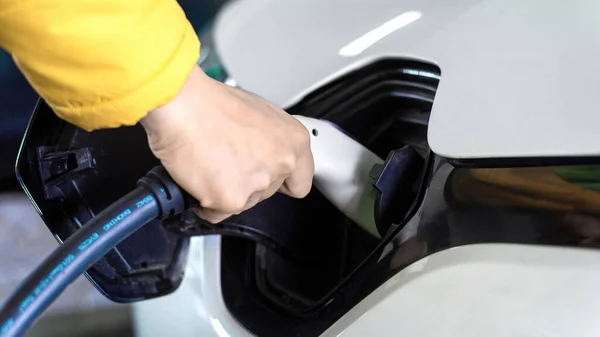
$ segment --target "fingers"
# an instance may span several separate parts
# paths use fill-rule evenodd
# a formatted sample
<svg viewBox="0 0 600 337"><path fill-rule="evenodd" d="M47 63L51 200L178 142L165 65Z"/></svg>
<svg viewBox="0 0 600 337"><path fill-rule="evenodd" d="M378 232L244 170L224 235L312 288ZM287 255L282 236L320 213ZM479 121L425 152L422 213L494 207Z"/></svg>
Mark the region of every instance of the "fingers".
<svg viewBox="0 0 600 337"><path fill-rule="evenodd" d="M234 214L238 214L251 208L260 202L271 197L278 191L289 196L296 198L304 198L311 190L314 171L314 165L312 153L309 151L298 158L296 169L288 176L279 177L272 182L269 187L263 190L252 193L247 199L243 207L238 209L219 207L221 208L215 208L199 207L194 210L199 217L213 223L217 223L221 222ZM227 208L227 212L223 211Z"/></svg>
<svg viewBox="0 0 600 337"><path fill-rule="evenodd" d="M246 210L254 206L258 203L271 197L272 196L279 190L283 183L285 179L285 177L280 177L276 179L275 179L269 187L265 190L260 193L260 199L255 203L251 205L244 210Z"/></svg>
<svg viewBox="0 0 600 337"><path fill-rule="evenodd" d="M261 192L255 192L249 197L247 202L246 204L240 213L251 208L257 204L261 201L265 199L262 194Z"/></svg>
<svg viewBox="0 0 600 337"><path fill-rule="evenodd" d="M229 213L225 213L212 209L211 209L199 207L194 209L194 213L199 217L209 222L214 224L219 223L233 215L233 214Z"/></svg>
<svg viewBox="0 0 600 337"><path fill-rule="evenodd" d="M194 213L201 218L214 224L221 222L233 215L238 214L251 208L260 202L272 196L278 191L289 196L296 198L303 198L309 193L312 185L312 175L311 170L305 170L304 175L299 174L290 176L282 183L283 178L279 180L266 190L252 194L243 209L233 213L229 212L223 212L215 209L199 207L194 209Z"/></svg>
<svg viewBox="0 0 600 337"><path fill-rule="evenodd" d="M279 189L280 192L289 196L296 198L304 198L311 190L314 172L314 163L312 154L309 149L307 152L298 157L297 166L295 170L287 177Z"/></svg>
<svg viewBox="0 0 600 337"><path fill-rule="evenodd" d="M203 219L212 223L218 223L223 221L233 215L241 213L255 206L260 202L273 196L281 187L285 178L278 178L272 182L272 183L267 189L253 193L248 199L244 207L238 211L232 213L228 212L224 212L213 209L201 207L194 209L195 214Z"/></svg>

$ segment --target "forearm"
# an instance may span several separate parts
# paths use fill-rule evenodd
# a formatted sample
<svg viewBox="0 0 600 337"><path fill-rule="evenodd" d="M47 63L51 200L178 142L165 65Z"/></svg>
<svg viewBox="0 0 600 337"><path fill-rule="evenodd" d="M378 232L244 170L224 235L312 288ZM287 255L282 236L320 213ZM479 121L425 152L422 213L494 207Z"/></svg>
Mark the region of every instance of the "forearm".
<svg viewBox="0 0 600 337"><path fill-rule="evenodd" d="M135 124L149 111L167 103L176 95L188 76L199 56L199 42L195 33L178 4L175 0L89 0L82 1L61 0L0 0L0 45L12 54L18 66L32 86L48 103L60 117L87 130Z"/></svg>

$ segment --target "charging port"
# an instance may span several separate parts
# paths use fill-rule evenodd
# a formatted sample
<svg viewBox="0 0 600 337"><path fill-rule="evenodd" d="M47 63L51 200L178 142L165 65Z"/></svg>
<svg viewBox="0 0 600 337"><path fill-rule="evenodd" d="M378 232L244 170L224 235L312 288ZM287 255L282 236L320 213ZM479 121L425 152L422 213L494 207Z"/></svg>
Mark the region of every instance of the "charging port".
<svg viewBox="0 0 600 337"><path fill-rule="evenodd" d="M353 138L387 161L383 166L371 171L375 187L380 194L378 205L378 229L383 237L379 240L366 233L333 206L315 189L304 199L287 204L285 208L270 207L268 213L279 213L279 222L271 225L274 230L285 228L286 242L290 242L302 259L294 260L260 243L229 237L222 238L222 281L223 295L228 308L248 329L261 336L285 335L289 329L308 329L303 335L317 335L323 321L314 318L344 303L341 290L359 269L363 267L376 251L405 225L404 219L418 208L421 193L427 180L432 157L427 142L427 125L439 76L421 76L422 73L440 73L435 66L401 60L382 60L347 75L311 94L295 106L288 109L289 113L328 120L337 125Z"/></svg>

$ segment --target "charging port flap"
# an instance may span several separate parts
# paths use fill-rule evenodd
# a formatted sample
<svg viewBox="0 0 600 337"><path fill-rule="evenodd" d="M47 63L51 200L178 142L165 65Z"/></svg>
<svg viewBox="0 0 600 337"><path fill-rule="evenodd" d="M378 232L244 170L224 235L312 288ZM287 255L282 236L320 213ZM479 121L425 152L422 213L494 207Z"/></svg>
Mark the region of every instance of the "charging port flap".
<svg viewBox="0 0 600 337"><path fill-rule="evenodd" d="M137 180L158 163L148 147L144 130L139 126L87 132L59 119L44 101L40 100L32 116L18 155L16 171L18 180L52 234L61 244L93 217L135 187ZM166 230L162 226L161 221L155 220L124 240L88 269L86 275L93 285L108 298L117 302L130 302L167 295L177 289L183 277L189 239Z"/></svg>

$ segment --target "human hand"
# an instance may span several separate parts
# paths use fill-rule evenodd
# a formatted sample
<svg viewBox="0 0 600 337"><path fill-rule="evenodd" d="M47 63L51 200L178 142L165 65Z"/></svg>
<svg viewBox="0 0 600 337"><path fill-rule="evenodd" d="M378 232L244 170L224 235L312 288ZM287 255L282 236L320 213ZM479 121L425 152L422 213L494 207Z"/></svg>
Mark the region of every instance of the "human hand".
<svg viewBox="0 0 600 337"><path fill-rule="evenodd" d="M146 131L151 149L177 183L200 203L195 212L205 220L216 223L250 208L278 191L296 198L304 198L311 189L314 170L313 157L310 148L310 136L307 129L293 117L266 100L254 94L226 85L207 76L196 66L177 96L169 103L152 111L140 121Z"/></svg>

